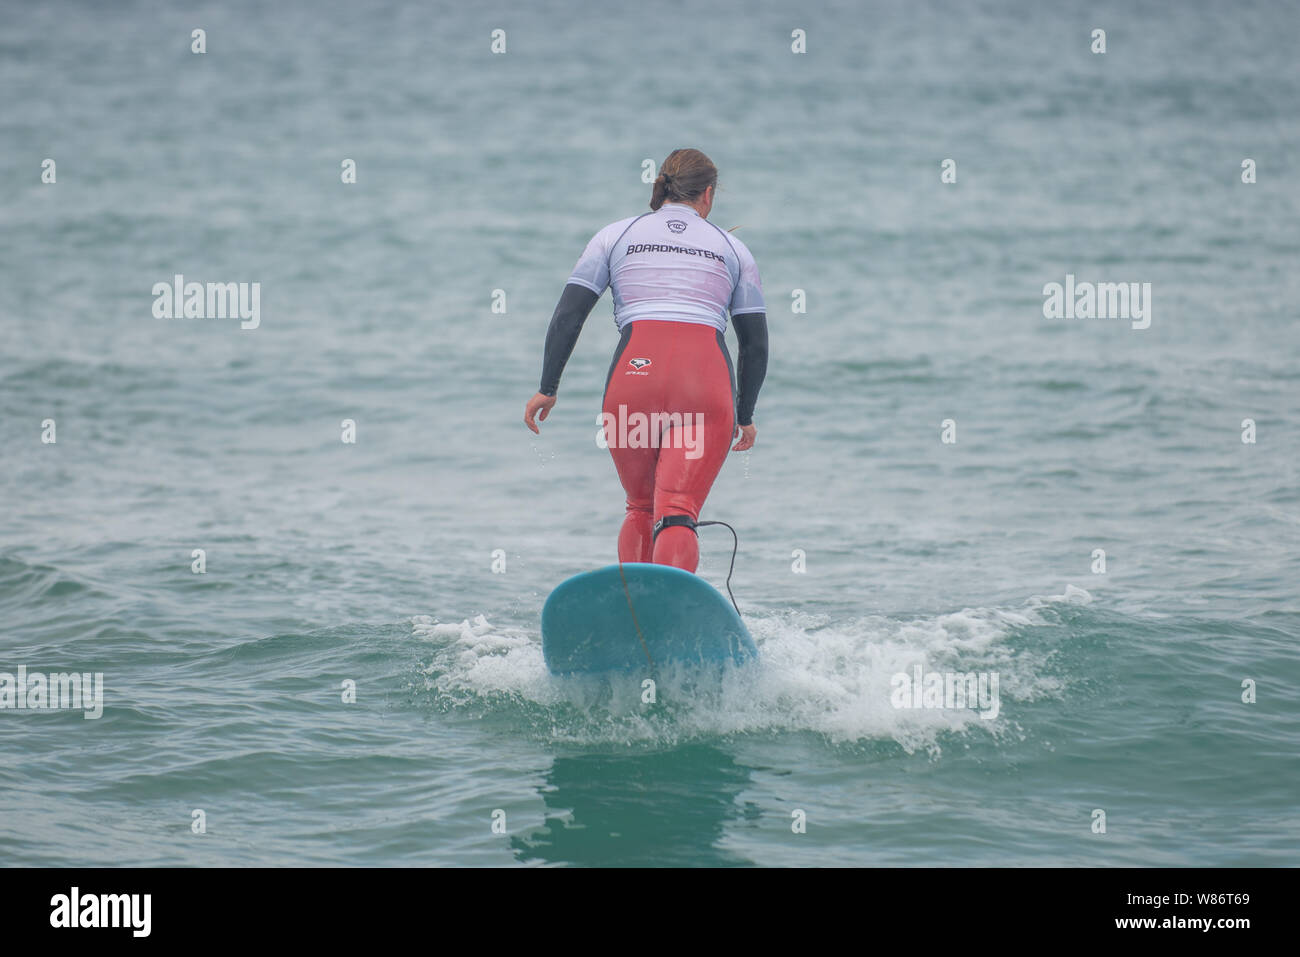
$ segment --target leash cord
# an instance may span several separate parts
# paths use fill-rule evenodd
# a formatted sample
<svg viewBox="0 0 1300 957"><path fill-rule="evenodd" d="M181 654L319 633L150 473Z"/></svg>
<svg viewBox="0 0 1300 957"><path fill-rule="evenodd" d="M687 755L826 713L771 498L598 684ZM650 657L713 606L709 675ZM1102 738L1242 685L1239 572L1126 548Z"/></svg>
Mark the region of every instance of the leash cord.
<svg viewBox="0 0 1300 957"><path fill-rule="evenodd" d="M729 596L739 617L740 612L732 591L730 583L738 550L738 536L734 528L725 522L717 521L696 522L696 527L714 525L720 525L725 527L730 530L733 536L733 553L731 558L731 562L726 581L726 586Z"/></svg>

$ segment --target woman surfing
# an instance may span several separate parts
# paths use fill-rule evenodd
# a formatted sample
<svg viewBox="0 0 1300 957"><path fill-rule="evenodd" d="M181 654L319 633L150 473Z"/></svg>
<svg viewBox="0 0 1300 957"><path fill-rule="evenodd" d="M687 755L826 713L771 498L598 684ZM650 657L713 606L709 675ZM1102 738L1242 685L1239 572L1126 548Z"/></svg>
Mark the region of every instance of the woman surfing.
<svg viewBox="0 0 1300 957"><path fill-rule="evenodd" d="M717 169L705 154L692 148L669 153L653 185L649 212L615 222L600 230L586 247L567 282L548 327L540 389L526 404L524 422L535 434L555 404L560 377L588 315L608 285L612 290L615 323L621 335L607 376L602 408L605 438L626 495L626 514L618 539L618 561L669 564L694 573L699 558L695 527L701 508L729 450L745 451L755 444L754 407L767 369L768 335L759 271L745 244L707 221L717 185ZM739 341L738 388L724 336L729 313Z"/></svg>

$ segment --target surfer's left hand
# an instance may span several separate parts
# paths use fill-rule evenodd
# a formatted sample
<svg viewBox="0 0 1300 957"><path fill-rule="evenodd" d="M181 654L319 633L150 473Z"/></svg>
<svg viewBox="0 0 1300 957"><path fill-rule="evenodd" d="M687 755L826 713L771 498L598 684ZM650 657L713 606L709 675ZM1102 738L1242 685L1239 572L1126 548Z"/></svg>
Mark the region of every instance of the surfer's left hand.
<svg viewBox="0 0 1300 957"><path fill-rule="evenodd" d="M532 397L526 405L524 420L526 426L537 434L541 434L535 420L535 416L542 421L546 419L550 410L555 404L558 399L554 396L548 396L539 392Z"/></svg>
<svg viewBox="0 0 1300 957"><path fill-rule="evenodd" d="M752 424L737 427L735 435L739 436L739 441L732 447L732 451L745 451L753 447L756 437L756 427Z"/></svg>

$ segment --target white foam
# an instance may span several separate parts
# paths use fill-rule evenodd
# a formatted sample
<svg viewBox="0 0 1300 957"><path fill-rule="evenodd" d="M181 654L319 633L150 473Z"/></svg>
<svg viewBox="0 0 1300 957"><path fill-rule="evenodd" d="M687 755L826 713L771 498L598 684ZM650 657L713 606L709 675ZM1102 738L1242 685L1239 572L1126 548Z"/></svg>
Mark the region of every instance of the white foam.
<svg viewBox="0 0 1300 957"><path fill-rule="evenodd" d="M1068 583L1064 594L1057 596L1032 596L1029 600L1030 607L1037 607L1050 604L1068 604L1087 605L1092 603L1094 597L1086 590Z"/></svg>
<svg viewBox="0 0 1300 957"><path fill-rule="evenodd" d="M940 736L951 732L997 736L1017 732L1016 705L1061 694L1062 681L1044 671L1050 650L1010 642L1017 631L1043 624L1042 611L1059 602L1074 604L1092 601L1086 591L1070 586L1064 595L1031 599L1024 610L968 609L929 618L902 620L874 616L838 622L797 612L748 620L761 654L760 666L731 671L720 681L701 685L693 674L660 673L655 705L642 704L642 675L608 678L555 678L546 669L538 636L522 628L493 628L483 616L457 623L437 623L425 615L412 619L414 637L432 643L433 658L423 670L426 689L447 706L506 711L514 704L526 709L531 727L552 739L582 741L673 741L691 738L766 731L817 733L836 743L891 739L906 749L938 751ZM926 672L996 672L999 677L1000 712L990 721L973 708L896 708L891 694L894 675L911 673L918 664Z"/></svg>

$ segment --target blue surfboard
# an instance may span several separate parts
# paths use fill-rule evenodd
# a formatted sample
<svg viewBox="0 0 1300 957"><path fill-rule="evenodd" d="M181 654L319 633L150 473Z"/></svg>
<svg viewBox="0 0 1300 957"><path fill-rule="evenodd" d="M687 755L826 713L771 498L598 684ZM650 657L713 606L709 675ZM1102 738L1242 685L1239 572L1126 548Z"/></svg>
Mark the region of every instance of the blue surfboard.
<svg viewBox="0 0 1300 957"><path fill-rule="evenodd" d="M736 610L717 589L692 573L671 566L646 563L621 563L569 578L554 589L543 606L541 623L544 659L553 674L572 674L643 670L671 664L706 665L741 664L758 659L757 648Z"/></svg>

